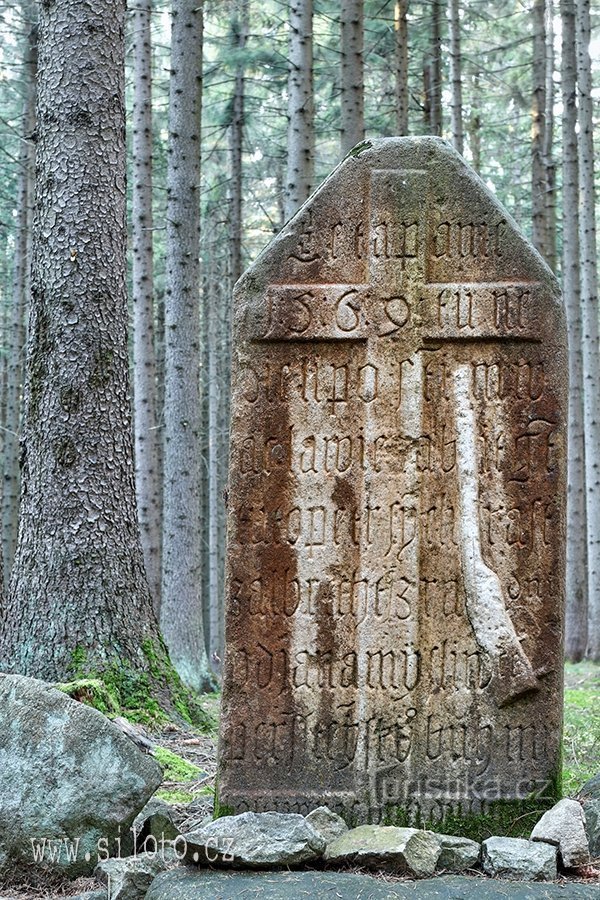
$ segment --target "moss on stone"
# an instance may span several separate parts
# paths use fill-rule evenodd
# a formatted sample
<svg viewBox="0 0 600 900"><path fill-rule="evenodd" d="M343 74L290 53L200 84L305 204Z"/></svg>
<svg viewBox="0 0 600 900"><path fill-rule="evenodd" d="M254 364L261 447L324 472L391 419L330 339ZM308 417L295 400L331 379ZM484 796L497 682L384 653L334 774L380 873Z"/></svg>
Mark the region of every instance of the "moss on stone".
<svg viewBox="0 0 600 900"><path fill-rule="evenodd" d="M358 157L362 153L368 150L372 147L372 141L362 141L354 147L347 153L346 158L354 157Z"/></svg>
<svg viewBox="0 0 600 900"><path fill-rule="evenodd" d="M100 678L83 678L64 683L55 684L56 688L78 701L93 707L106 715L117 715L120 711L118 700Z"/></svg>
<svg viewBox="0 0 600 900"><path fill-rule="evenodd" d="M163 747L156 747L154 750L154 756L163 767L165 779L169 781L181 782L194 781L202 770L197 766L189 762L180 756Z"/></svg>

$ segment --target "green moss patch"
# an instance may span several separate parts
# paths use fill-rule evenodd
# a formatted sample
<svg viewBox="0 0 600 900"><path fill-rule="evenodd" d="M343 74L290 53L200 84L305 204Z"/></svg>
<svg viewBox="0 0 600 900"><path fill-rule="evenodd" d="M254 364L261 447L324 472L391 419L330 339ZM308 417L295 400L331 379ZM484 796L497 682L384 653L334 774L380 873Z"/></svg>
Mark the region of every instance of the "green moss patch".
<svg viewBox="0 0 600 900"><path fill-rule="evenodd" d="M164 747L156 747L154 750L154 755L163 768L165 780L177 782L186 782L195 780L202 771L199 767L193 764Z"/></svg>
<svg viewBox="0 0 600 900"><path fill-rule="evenodd" d="M575 796L586 781L597 774L600 755L600 665L587 661L565 666L565 685L563 757L563 774L564 792L566 796Z"/></svg>

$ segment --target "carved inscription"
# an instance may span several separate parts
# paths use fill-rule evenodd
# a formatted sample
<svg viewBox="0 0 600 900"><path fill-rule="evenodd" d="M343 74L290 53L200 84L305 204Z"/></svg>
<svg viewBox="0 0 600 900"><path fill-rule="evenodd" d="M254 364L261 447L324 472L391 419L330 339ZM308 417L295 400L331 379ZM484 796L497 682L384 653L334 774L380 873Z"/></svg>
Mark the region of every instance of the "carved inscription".
<svg viewBox="0 0 600 900"><path fill-rule="evenodd" d="M402 809L412 820L486 810L495 799L520 799L550 783L559 760L560 636L564 582L565 398L564 324L553 278L498 204L444 144L418 139L382 141L344 162L243 278L237 290L229 497L227 632L219 799L234 809L308 810L324 800L355 821L378 821Z"/></svg>

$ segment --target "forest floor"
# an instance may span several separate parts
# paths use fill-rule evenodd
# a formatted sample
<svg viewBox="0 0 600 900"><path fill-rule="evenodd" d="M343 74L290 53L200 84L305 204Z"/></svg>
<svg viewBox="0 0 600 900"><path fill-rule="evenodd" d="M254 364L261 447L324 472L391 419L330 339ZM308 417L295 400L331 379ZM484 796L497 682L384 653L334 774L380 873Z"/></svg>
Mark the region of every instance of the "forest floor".
<svg viewBox="0 0 600 900"><path fill-rule="evenodd" d="M212 816L216 770L219 694L203 697L203 705L216 724L208 734L170 724L159 733L150 736L156 745L154 751L165 769L165 780L156 795L174 806L179 827L182 832L190 831ZM586 781L600 771L600 665L584 662L577 664L567 664L565 673L564 782L564 794L573 797ZM61 900L86 891L97 890L101 887L94 878L81 878L74 881L50 882L33 878L28 884L16 883L10 887L0 886L0 900ZM591 883L600 881L600 868L590 867L573 879L561 879L560 884L566 884L570 880Z"/></svg>

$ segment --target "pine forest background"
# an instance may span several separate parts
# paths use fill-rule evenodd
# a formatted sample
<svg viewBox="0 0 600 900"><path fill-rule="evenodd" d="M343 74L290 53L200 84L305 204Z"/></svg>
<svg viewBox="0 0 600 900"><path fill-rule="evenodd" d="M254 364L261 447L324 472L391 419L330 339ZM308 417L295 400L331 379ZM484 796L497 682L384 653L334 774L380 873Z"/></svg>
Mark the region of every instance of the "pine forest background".
<svg viewBox="0 0 600 900"><path fill-rule="evenodd" d="M439 134L453 142L562 278L569 308L572 390L570 476L568 619L567 650L570 659L600 658L600 528L599 467L592 451L599 438L598 309L595 270L593 164L592 137L599 146L600 8L568 0L448 0L340 0L288 0L204 0L203 24L185 69L202 68L202 128L198 151L200 166L200 339L185 362L201 370L201 396L196 447L201 474L201 496L193 528L201 537L201 559L191 574L200 586L206 655L217 676L223 649L223 587L232 287L239 275L357 140L402 134ZM151 450L156 463L137 473L141 523L154 606L161 612L161 511L177 475L165 473L165 306L169 226L167 214L170 98L177 97L170 80L171 5L161 0L130 0L127 45L129 255L131 360L137 463ZM15 549L19 487L19 431L28 301L28 267L33 186L36 3L0 4L0 314L1 446L3 473L2 540L6 581ZM588 38L594 91L584 79ZM583 371L591 390L589 402L582 394ZM591 31L586 38L586 18L591 14Z"/></svg>

